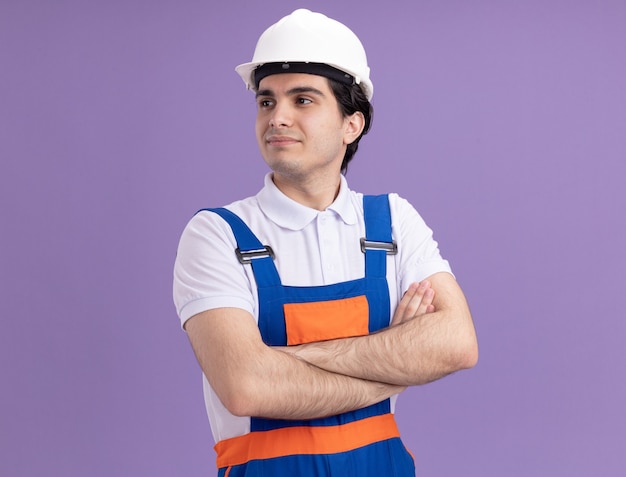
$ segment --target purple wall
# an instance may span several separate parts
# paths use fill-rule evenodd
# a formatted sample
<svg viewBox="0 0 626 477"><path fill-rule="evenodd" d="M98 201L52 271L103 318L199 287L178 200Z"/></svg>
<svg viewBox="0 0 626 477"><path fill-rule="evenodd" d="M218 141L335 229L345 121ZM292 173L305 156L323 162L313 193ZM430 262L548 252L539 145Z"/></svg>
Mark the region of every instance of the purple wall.
<svg viewBox="0 0 626 477"><path fill-rule="evenodd" d="M304 3L284 0L215 2L183 0L71 1L0 0L0 318L0 476L215 476L211 434L203 406L199 371L171 301L171 273L178 238L186 221L199 207L221 205L259 190L265 170L253 137L254 101L232 68L250 57L262 29ZM397 191L413 202L434 230L471 302L482 347L478 368L408 392L399 401L399 419L408 445L418 459L419 476L573 476L622 475L626 462L624 274L626 143L626 4L622 1L407 1L389 3L325 0L311 6L346 23L360 35L368 51L376 87L374 124L347 176L352 187L365 192Z"/></svg>

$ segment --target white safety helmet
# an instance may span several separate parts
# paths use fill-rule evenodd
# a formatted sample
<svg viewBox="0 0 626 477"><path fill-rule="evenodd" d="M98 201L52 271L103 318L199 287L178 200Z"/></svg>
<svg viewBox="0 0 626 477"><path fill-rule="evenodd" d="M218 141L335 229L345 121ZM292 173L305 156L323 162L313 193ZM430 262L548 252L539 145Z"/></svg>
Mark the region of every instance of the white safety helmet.
<svg viewBox="0 0 626 477"><path fill-rule="evenodd" d="M373 95L373 85L369 77L370 73L364 48L357 36L345 25L320 13L316 13L306 9L298 9L283 18L266 30L258 40L251 62L239 65L235 69L242 78L248 89L256 90L261 77L282 72L305 72L332 77L341 81L359 84L370 101ZM269 64L273 66L259 78L257 68ZM333 68L323 68L324 64ZM333 73L340 73L338 77Z"/></svg>

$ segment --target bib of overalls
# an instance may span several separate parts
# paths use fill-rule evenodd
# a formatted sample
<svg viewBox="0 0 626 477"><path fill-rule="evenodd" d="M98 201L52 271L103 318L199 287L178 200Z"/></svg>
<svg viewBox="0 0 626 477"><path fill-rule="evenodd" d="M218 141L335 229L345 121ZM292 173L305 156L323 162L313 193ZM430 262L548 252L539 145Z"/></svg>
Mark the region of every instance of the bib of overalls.
<svg viewBox="0 0 626 477"><path fill-rule="evenodd" d="M285 420L251 417L249 434L218 442L215 448L218 454L217 461L221 476L235 477L240 475L305 476L335 475L340 476L414 475L413 461L400 442L398 429L390 409L390 400L385 400L368 407L324 418L308 420ZM271 247L264 245L238 216L224 208L207 210L218 214L231 225L238 247L236 251L243 265L252 267L257 286L259 308L258 325L263 341L269 346L286 346L333 339L367 335L388 326L390 322L390 303L386 272L387 248L364 247L365 276L354 280L322 286L286 286L282 284L273 260ZM392 244L391 222L387 195L377 196L364 196L363 201L366 234L365 243Z"/></svg>

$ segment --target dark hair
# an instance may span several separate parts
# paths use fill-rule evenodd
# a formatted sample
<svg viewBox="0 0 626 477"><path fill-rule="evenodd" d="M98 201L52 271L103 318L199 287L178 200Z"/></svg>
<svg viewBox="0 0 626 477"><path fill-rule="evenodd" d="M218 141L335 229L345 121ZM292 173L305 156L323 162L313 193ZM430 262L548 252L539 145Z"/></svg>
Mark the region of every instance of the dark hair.
<svg viewBox="0 0 626 477"><path fill-rule="evenodd" d="M361 87L357 84L348 85L329 78L328 80L332 91L339 104L340 110L344 117L348 116L360 111L364 117L364 126L363 130L357 139L347 146L346 152L341 167L341 172L345 175L347 172L348 164L356 153L360 139L368 132L371 126L373 118L373 107L367 98Z"/></svg>

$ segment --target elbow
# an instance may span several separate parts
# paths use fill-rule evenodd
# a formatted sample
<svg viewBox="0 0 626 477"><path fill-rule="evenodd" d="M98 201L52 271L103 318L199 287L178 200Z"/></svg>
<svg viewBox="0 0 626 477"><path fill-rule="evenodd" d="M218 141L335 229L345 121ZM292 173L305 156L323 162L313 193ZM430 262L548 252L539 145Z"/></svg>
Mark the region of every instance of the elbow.
<svg viewBox="0 0 626 477"><path fill-rule="evenodd" d="M478 362L479 357L478 348L477 344L476 344L470 348L466 349L462 356L461 365L461 369L470 369L476 366Z"/></svg>
<svg viewBox="0 0 626 477"><path fill-rule="evenodd" d="M252 405L249 400L245 399L242 395L233 393L228 393L228 395L220 396L220 400L229 413L237 417L250 416L254 414L251 411Z"/></svg>
<svg viewBox="0 0 626 477"><path fill-rule="evenodd" d="M458 366L459 370L470 369L477 365L479 357L478 345L475 333L472 333L464 339L462 343L459 343L456 352Z"/></svg>
<svg viewBox="0 0 626 477"><path fill-rule="evenodd" d="M243 379L238 382L232 382L221 391L218 396L225 408L233 415L238 417L257 416L263 415L263 411L260 407L263 401L261 390L251 379Z"/></svg>
<svg viewBox="0 0 626 477"><path fill-rule="evenodd" d="M469 310L463 321L458 326L454 341L454 349L453 353L459 370L470 369L477 365L479 357L478 344L476 332Z"/></svg>
<svg viewBox="0 0 626 477"><path fill-rule="evenodd" d="M442 349L440 355L442 368L449 374L464 370L473 368L478 362L479 353L478 352L478 345L475 333L471 329L457 333L455 337L447 341Z"/></svg>
<svg viewBox="0 0 626 477"><path fill-rule="evenodd" d="M439 359L434 368L435 372L424 381L420 379L410 384L424 384L451 374L464 370L473 368L478 362L478 348L475 341L467 340L456 340L452 343L449 343L446 348L441 350L441 354Z"/></svg>

